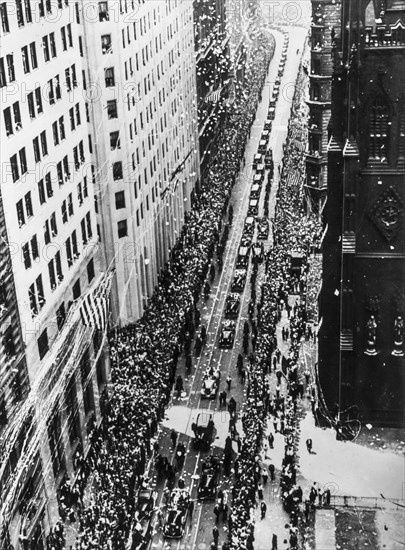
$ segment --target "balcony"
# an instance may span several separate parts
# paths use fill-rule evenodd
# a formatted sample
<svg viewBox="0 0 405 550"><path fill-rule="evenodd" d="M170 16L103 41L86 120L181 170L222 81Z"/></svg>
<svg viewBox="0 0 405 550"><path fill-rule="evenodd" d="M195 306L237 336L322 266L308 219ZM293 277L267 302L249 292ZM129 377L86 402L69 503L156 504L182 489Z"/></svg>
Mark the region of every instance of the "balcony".
<svg viewBox="0 0 405 550"><path fill-rule="evenodd" d="M400 21L393 26L389 27L381 26L377 26L376 32L372 27L367 27L365 30L365 49L371 50L374 49L405 49L405 27L403 27Z"/></svg>
<svg viewBox="0 0 405 550"><path fill-rule="evenodd" d="M313 164L321 164L327 160L322 157L322 154L318 151L307 151L306 154L306 161Z"/></svg>
<svg viewBox="0 0 405 550"><path fill-rule="evenodd" d="M356 236L354 232L345 232L344 234L343 232L342 243L342 252L346 254L355 254L356 250Z"/></svg>
<svg viewBox="0 0 405 550"><path fill-rule="evenodd" d="M343 351L353 351L353 334L352 330L348 329L342 329L340 336L340 349Z"/></svg>

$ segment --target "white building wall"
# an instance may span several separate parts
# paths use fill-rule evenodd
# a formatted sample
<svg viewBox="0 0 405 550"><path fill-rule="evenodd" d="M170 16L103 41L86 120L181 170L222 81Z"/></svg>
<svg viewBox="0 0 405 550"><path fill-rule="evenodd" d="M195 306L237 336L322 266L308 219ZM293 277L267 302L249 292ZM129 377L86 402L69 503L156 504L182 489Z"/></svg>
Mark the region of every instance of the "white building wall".
<svg viewBox="0 0 405 550"><path fill-rule="evenodd" d="M103 229L102 239L107 252L107 262L117 267L116 285L113 299L114 318L122 325L140 318L156 284L158 275L180 233L184 218L184 212L190 208L190 195L198 176L198 164L194 59L192 3L158 1L138 3L109 0L105 5L108 9L108 15L99 15L94 2L84 2L84 12L91 14L85 21L89 81L97 95L92 104L92 116L98 171L100 225ZM108 118L107 101L116 101L117 118ZM120 148L112 150L110 144L111 132L119 132ZM113 165L116 161L122 163L122 178L114 180ZM106 86L105 74L110 67L114 73L114 85ZM119 236L117 223L126 221L127 235ZM103 51L101 38L110 35L111 48ZM125 204L116 205L116 193L125 198ZM184 163L183 169L173 178L173 173Z"/></svg>

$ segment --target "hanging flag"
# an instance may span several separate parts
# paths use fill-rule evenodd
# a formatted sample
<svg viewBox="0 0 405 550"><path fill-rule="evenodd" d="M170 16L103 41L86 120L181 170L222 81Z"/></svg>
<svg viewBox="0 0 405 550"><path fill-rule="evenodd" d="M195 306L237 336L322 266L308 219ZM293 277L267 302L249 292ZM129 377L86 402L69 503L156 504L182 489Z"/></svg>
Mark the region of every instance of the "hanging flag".
<svg viewBox="0 0 405 550"><path fill-rule="evenodd" d="M114 271L111 271L108 275L103 278L99 285L87 293L83 298L80 307L80 313L83 324L93 326L102 331L106 328L108 320L108 311L109 305L108 300L111 289L112 279Z"/></svg>

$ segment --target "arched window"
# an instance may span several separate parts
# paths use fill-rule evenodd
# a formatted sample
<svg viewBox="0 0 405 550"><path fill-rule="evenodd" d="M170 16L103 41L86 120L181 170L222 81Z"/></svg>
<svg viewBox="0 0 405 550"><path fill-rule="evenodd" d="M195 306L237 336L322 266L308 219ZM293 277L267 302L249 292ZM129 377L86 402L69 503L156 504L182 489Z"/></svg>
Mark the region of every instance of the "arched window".
<svg viewBox="0 0 405 550"><path fill-rule="evenodd" d="M369 143L369 160L377 160L380 162L387 162L388 150L388 138L389 116L389 107L384 98L379 96L373 103L370 110Z"/></svg>

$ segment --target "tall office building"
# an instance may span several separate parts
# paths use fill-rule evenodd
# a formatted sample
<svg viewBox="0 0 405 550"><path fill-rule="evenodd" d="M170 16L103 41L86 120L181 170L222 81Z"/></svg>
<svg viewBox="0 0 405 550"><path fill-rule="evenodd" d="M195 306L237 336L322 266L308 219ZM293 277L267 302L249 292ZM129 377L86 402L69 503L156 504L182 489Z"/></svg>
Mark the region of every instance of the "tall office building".
<svg viewBox="0 0 405 550"><path fill-rule="evenodd" d="M403 393L405 370L404 352L405 282L404 228L405 126L404 92L405 6L402 0L358 1L344 0L341 12L341 37L336 41L333 58L331 133L328 158L328 187L325 211L326 230L323 243L324 261L320 306L321 324L319 335L319 370L321 383L328 405L339 404L341 411L351 405L358 407L362 418L377 424L396 425L403 423Z"/></svg>
<svg viewBox="0 0 405 550"><path fill-rule="evenodd" d="M312 16L310 41L311 49L311 59L309 75L310 86L308 104L309 108L308 149L306 160L307 183L306 187L312 199L315 211L321 212L326 200L327 180L327 150L329 139L329 125L331 110L331 92L333 67L332 56L332 44L336 33L340 34L340 1L332 0L312 0Z"/></svg>
<svg viewBox="0 0 405 550"><path fill-rule="evenodd" d="M90 111L93 130L94 156L96 163L97 199L100 236L106 251L106 264L116 266L116 285L113 291L113 313L115 321L122 324L136 320L141 316L157 282L158 275L167 260L183 225L185 212L190 208L199 171L193 24L193 3L180 1L128 2L109 1L96 3L84 0L84 55L88 62L87 79L94 93Z"/></svg>
<svg viewBox="0 0 405 550"><path fill-rule="evenodd" d="M109 285L109 276L114 273L111 323L123 325L140 317L181 230L185 213L190 208L199 167L192 2L76 1L21 0L0 3L2 49L0 61L2 166L0 227L1 267L0 306L2 325L0 413L1 425L0 513L2 526L1 545L19 547L21 534L34 549L42 548L49 529L59 517L59 489L66 479L75 482L81 457L88 453L91 429L102 421L102 396L108 390L109 371L104 349L106 327L102 313L108 290L96 301L91 298Z"/></svg>

